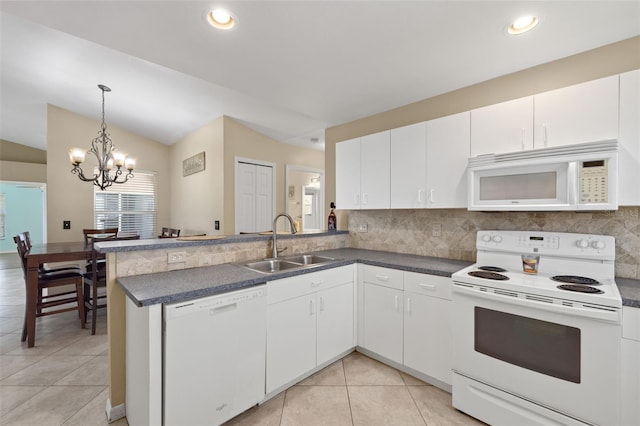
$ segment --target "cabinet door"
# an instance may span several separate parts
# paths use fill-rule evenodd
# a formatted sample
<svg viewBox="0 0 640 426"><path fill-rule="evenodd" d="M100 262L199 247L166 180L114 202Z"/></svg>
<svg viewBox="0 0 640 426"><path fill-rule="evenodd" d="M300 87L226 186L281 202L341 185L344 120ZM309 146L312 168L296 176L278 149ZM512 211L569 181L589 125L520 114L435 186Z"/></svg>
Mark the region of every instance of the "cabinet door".
<svg viewBox="0 0 640 426"><path fill-rule="evenodd" d="M363 342L365 348L395 362L402 363L403 355L403 291L364 282L364 313Z"/></svg>
<svg viewBox="0 0 640 426"><path fill-rule="evenodd" d="M448 384L452 384L452 375L451 371L452 365L452 334L450 316L450 301L434 297L409 292L405 292L404 309L404 365Z"/></svg>
<svg viewBox="0 0 640 426"><path fill-rule="evenodd" d="M640 357L640 341L623 338L621 343L622 365L621 419L621 425L640 425Z"/></svg>
<svg viewBox="0 0 640 426"><path fill-rule="evenodd" d="M471 110L471 156L504 153L533 149L533 97L531 96Z"/></svg>
<svg viewBox="0 0 640 426"><path fill-rule="evenodd" d="M378 133L361 137L360 156L360 163L361 171L360 176L361 198L361 209L388 209L390 205L390 130Z"/></svg>
<svg viewBox="0 0 640 426"><path fill-rule="evenodd" d="M619 205L640 205L640 161L640 70L634 70L620 75L620 109L619 162Z"/></svg>
<svg viewBox="0 0 640 426"><path fill-rule="evenodd" d="M336 144L336 200L337 208L342 209L360 209L360 176L361 172L360 165L360 138L350 140L341 142Z"/></svg>
<svg viewBox="0 0 640 426"><path fill-rule="evenodd" d="M618 105L619 75L608 77L540 94L534 96L534 149L618 138Z"/></svg>
<svg viewBox="0 0 640 426"><path fill-rule="evenodd" d="M452 115L427 122L427 206L431 208L467 208L467 179L466 174L468 159L470 155L470 111Z"/></svg>
<svg viewBox="0 0 640 426"><path fill-rule="evenodd" d="M421 208L426 206L426 197L425 193L426 177L426 123L422 122L412 125L390 130L391 161L390 180L391 185L390 196L390 208Z"/></svg>
<svg viewBox="0 0 640 426"><path fill-rule="evenodd" d="M354 316L353 283L349 283L319 292L317 299L318 312L317 319L317 364L320 365L355 346L354 333Z"/></svg>
<svg viewBox="0 0 640 426"><path fill-rule="evenodd" d="M317 306L314 295L308 295L267 306L267 340L266 363L266 393L271 392L316 367L316 316Z"/></svg>

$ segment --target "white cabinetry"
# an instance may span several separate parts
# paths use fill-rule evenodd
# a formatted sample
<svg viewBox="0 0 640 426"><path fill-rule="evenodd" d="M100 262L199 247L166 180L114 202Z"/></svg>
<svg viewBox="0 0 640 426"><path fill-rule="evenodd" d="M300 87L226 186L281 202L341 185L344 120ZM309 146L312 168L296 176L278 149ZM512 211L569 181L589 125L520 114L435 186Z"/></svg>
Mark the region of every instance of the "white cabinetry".
<svg viewBox="0 0 640 426"><path fill-rule="evenodd" d="M533 96L530 96L471 110L471 157L485 154L513 152L523 150L533 149L533 111L534 101Z"/></svg>
<svg viewBox="0 0 640 426"><path fill-rule="evenodd" d="M402 271L365 265L363 269L363 347L397 363L402 363L403 355L403 280Z"/></svg>
<svg viewBox="0 0 640 426"><path fill-rule="evenodd" d="M341 209L382 209L389 208L390 192L390 131L386 131L338 143L336 147L336 199L337 207Z"/></svg>
<svg viewBox="0 0 640 426"><path fill-rule="evenodd" d="M471 156L493 153L495 154L597 141L618 138L618 125L619 77L616 75L550 91L473 110L471 114Z"/></svg>
<svg viewBox="0 0 640 426"><path fill-rule="evenodd" d="M640 425L640 309L629 307L623 307L622 346L622 375L621 425Z"/></svg>
<svg viewBox="0 0 640 426"><path fill-rule="evenodd" d="M353 266L351 265L267 282L267 338L266 361L266 392L270 393L291 383L320 365L355 347L354 332L354 313Z"/></svg>
<svg viewBox="0 0 640 426"><path fill-rule="evenodd" d="M467 208L467 183L466 172L467 164L470 153L470 112L465 112L431 120L426 123L427 129L427 208Z"/></svg>
<svg viewBox="0 0 640 426"><path fill-rule="evenodd" d="M452 383L451 370L452 355L450 310L451 296L451 283L449 278L396 270L366 265L361 265L361 288L363 292L361 302L362 337L360 344L363 348L398 364L448 385Z"/></svg>
<svg viewBox="0 0 640 426"><path fill-rule="evenodd" d="M404 272L404 365L412 369L448 384L452 384L452 335L450 314L451 310L451 278L408 272Z"/></svg>
<svg viewBox="0 0 640 426"><path fill-rule="evenodd" d="M338 143L336 145L336 203L338 208L343 209L360 209L360 138L356 138Z"/></svg>
<svg viewBox="0 0 640 426"><path fill-rule="evenodd" d="M620 75L620 116L619 141L620 145L618 171L619 169L619 205L640 205L640 88L640 70L634 70Z"/></svg>
<svg viewBox="0 0 640 426"><path fill-rule="evenodd" d="M391 208L421 208L426 207L426 198L427 146L426 123L422 122L415 124L394 129L390 131L391 148L390 175L391 181L390 202Z"/></svg>
<svg viewBox="0 0 640 426"><path fill-rule="evenodd" d="M534 120L534 148L541 148L618 138L618 106L619 76L616 75L535 95Z"/></svg>

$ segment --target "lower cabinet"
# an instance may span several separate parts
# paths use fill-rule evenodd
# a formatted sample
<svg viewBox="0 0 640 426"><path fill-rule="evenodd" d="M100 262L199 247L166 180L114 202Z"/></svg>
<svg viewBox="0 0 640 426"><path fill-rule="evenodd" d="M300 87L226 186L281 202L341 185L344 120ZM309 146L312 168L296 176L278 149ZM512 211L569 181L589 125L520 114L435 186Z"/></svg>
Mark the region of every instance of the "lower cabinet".
<svg viewBox="0 0 640 426"><path fill-rule="evenodd" d="M629 307L623 307L623 319L621 349L622 357L622 376L621 381L622 385L621 400L621 425L640 425L640 309Z"/></svg>
<svg viewBox="0 0 640 426"><path fill-rule="evenodd" d="M451 285L450 278L402 271L366 265L361 265L361 288L364 294L361 299L362 339L362 347L376 354L449 385L452 381L451 370L451 361L452 355L450 309L451 297Z"/></svg>
<svg viewBox="0 0 640 426"><path fill-rule="evenodd" d="M268 282L266 370L266 392L270 393L288 384L313 369L355 346L354 331L354 304L353 265L317 272Z"/></svg>

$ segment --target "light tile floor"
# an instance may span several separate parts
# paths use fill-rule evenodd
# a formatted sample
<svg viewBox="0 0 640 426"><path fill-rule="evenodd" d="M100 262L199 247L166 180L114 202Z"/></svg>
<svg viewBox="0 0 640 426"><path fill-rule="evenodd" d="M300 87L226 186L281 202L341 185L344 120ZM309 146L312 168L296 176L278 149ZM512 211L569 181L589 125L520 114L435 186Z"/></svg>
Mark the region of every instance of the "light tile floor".
<svg viewBox="0 0 640 426"><path fill-rule="evenodd" d="M37 319L36 346L30 349L20 341L24 304L24 286L22 269L0 269L0 424L4 426L15 425L107 425L105 407L108 396L106 320L104 310L99 311L97 335L92 336L89 328L81 330L75 311ZM287 425L302 426L325 425L476 425L483 424L451 407L451 395L361 354L352 353L260 406L255 407L230 421L228 425ZM119 426L128 424L125 418L111 424Z"/></svg>

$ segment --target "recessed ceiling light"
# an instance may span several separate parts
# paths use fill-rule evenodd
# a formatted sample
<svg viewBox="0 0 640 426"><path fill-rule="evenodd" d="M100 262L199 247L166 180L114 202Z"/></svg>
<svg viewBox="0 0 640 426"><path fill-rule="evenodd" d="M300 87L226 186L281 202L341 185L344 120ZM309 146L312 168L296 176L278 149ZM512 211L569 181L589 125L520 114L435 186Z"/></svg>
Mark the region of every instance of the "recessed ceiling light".
<svg viewBox="0 0 640 426"><path fill-rule="evenodd" d="M223 29L229 29L233 28L236 22L235 18L227 11L223 9L216 8L210 11L207 15L207 19L210 24L216 28Z"/></svg>
<svg viewBox="0 0 640 426"><path fill-rule="evenodd" d="M521 34L529 31L537 25L539 21L537 17L533 16L522 16L513 22L507 29L507 33L514 35Z"/></svg>

